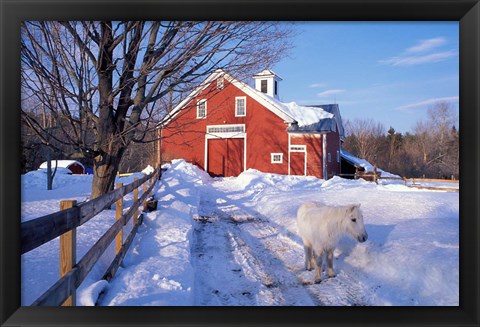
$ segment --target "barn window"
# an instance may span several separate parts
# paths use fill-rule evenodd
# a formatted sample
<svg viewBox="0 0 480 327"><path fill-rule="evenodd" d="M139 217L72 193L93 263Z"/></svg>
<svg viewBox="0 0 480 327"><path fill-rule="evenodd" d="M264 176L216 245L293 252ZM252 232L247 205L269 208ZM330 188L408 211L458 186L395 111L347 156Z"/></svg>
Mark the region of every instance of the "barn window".
<svg viewBox="0 0 480 327"><path fill-rule="evenodd" d="M261 92L263 93L267 93L267 80L261 80Z"/></svg>
<svg viewBox="0 0 480 327"><path fill-rule="evenodd" d="M290 148L290 152L306 152L306 145L291 145Z"/></svg>
<svg viewBox="0 0 480 327"><path fill-rule="evenodd" d="M224 79L223 77L219 77L217 80L217 89L223 89L224 87Z"/></svg>
<svg viewBox="0 0 480 327"><path fill-rule="evenodd" d="M327 155L327 159L330 164L331 161L331 153L328 153Z"/></svg>
<svg viewBox="0 0 480 327"><path fill-rule="evenodd" d="M337 156L337 163L340 163L340 151L337 150L336 152Z"/></svg>
<svg viewBox="0 0 480 327"><path fill-rule="evenodd" d="M274 164L279 164L283 163L283 153L271 153L271 163Z"/></svg>
<svg viewBox="0 0 480 327"><path fill-rule="evenodd" d="M278 93L278 82L276 81L274 81L274 95L277 95Z"/></svg>
<svg viewBox="0 0 480 327"><path fill-rule="evenodd" d="M241 124L237 125L219 125L207 126L207 133L210 134L232 133L244 133L245 131L245 125Z"/></svg>
<svg viewBox="0 0 480 327"><path fill-rule="evenodd" d="M207 112L207 103L206 99L202 99L197 102L197 119L199 119L206 118Z"/></svg>
<svg viewBox="0 0 480 327"><path fill-rule="evenodd" d="M246 97L236 97L235 114L236 117L246 116Z"/></svg>

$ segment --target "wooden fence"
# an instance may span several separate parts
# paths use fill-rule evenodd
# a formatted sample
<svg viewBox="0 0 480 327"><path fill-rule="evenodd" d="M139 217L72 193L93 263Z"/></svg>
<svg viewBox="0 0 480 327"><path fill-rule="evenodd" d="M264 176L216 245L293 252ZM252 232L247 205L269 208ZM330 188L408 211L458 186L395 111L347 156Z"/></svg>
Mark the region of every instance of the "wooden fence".
<svg viewBox="0 0 480 327"><path fill-rule="evenodd" d="M153 173L140 179L135 178L133 183L124 186L120 183L116 185L116 189L100 197L77 205L75 200L65 200L60 203L60 211L25 222L21 224L21 254L26 253L60 236L60 279L36 300L31 306L57 306L61 305L70 306L75 305L75 292L101 256L112 242L116 239L116 256L102 278L109 280L113 277L133 240L139 226L142 222L142 216L137 215L141 204L146 208L147 197L151 194L161 170L157 169ZM77 263L76 261L76 229L110 206L116 202L116 221L97 241ZM132 192L134 193L134 200L132 205L124 215L123 210L123 197ZM133 215L133 222L134 226L124 243L122 230ZM143 194L138 199L138 188L143 185Z"/></svg>
<svg viewBox="0 0 480 327"><path fill-rule="evenodd" d="M405 186L413 188L436 190L455 192L459 192L459 188L453 187L434 186L430 186L422 185L422 183L439 183L458 184L460 180L439 179L417 178L395 177L383 177L377 173L377 174L370 173L372 174L340 174L339 177L352 177L356 179L361 178L378 183L378 180L397 180L402 181Z"/></svg>

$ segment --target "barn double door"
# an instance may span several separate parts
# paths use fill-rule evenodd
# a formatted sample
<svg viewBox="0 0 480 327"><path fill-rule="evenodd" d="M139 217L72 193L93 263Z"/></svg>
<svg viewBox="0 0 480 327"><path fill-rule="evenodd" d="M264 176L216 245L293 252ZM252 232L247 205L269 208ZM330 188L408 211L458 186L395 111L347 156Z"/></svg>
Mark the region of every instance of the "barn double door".
<svg viewBox="0 0 480 327"><path fill-rule="evenodd" d="M208 162L208 172L210 175L215 177L220 176L224 177L231 176L238 176L244 169L244 138L225 138L223 139L219 138L217 139L209 139L208 142L207 158Z"/></svg>

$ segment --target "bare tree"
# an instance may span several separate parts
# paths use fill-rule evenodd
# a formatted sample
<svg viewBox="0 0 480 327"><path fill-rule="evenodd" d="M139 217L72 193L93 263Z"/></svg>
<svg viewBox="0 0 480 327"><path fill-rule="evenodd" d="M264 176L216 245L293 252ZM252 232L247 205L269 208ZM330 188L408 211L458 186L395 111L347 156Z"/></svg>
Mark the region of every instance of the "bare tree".
<svg viewBox="0 0 480 327"><path fill-rule="evenodd" d="M351 121L349 119L345 124L348 139L349 144L345 144L346 148L351 150L355 155L372 162L376 162L376 157L380 151L382 144L382 139L385 135L385 128L382 124L371 119L355 119Z"/></svg>
<svg viewBox="0 0 480 327"><path fill-rule="evenodd" d="M429 160L427 162L431 173L439 177L448 177L452 175L458 175L458 134L456 130L455 125L457 118L452 104L447 102L438 102L430 107L428 111L431 139L431 143L429 148L430 152Z"/></svg>
<svg viewBox="0 0 480 327"><path fill-rule="evenodd" d="M131 142L144 142L152 129L154 117L165 115L169 110L160 104L167 95L173 97L173 102L178 102L178 97L188 92L206 76L220 67L241 79L246 76L270 66L284 56L290 47L289 37L293 31L288 24L271 22L222 22L218 21L196 22L187 21L155 22L134 21L116 22L107 21L97 22L82 21L78 22L23 22L21 31L22 99L32 101L45 113L42 119L26 110L22 110L22 117L28 127L38 135L46 145L59 149L66 146L71 152L66 154L73 158L90 157L94 162L94 178L92 186L92 199L111 190L123 155ZM46 126L47 116L55 127L55 134Z"/></svg>

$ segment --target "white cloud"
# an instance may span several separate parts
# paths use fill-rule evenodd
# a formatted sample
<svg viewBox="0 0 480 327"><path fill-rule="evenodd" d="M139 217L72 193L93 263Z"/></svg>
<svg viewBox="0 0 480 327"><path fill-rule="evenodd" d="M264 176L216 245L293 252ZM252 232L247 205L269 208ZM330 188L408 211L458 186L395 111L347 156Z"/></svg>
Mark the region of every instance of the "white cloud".
<svg viewBox="0 0 480 327"><path fill-rule="evenodd" d="M331 90L327 90L317 94L320 97L326 97L338 94L343 93L346 91L342 89L333 89Z"/></svg>
<svg viewBox="0 0 480 327"><path fill-rule="evenodd" d="M430 50L441 46L447 43L447 40L443 37L437 37L435 38L428 39L426 40L422 40L416 45L407 49L406 48L406 52L411 53L425 52Z"/></svg>
<svg viewBox="0 0 480 327"><path fill-rule="evenodd" d="M395 66L408 66L440 62L448 59L452 57L458 56L458 49L450 50L444 50L436 49L447 44L447 39L443 37L437 37L419 41L419 42L415 45L404 50L400 55L377 61L381 64L385 64Z"/></svg>
<svg viewBox="0 0 480 327"><path fill-rule="evenodd" d="M393 66L409 66L421 64L430 63L440 62L457 55L457 51L453 50L449 51L434 53L425 55L415 56L400 56L394 57L384 60L378 61L383 64L389 64Z"/></svg>
<svg viewBox="0 0 480 327"><path fill-rule="evenodd" d="M402 106L396 108L394 109L401 110L419 108L420 108L432 105L439 102L456 102L460 101L458 96L453 96L451 97L435 98L429 99L415 103Z"/></svg>
<svg viewBox="0 0 480 327"><path fill-rule="evenodd" d="M315 83L308 86L311 88L317 88L326 86L326 84L324 83Z"/></svg>

